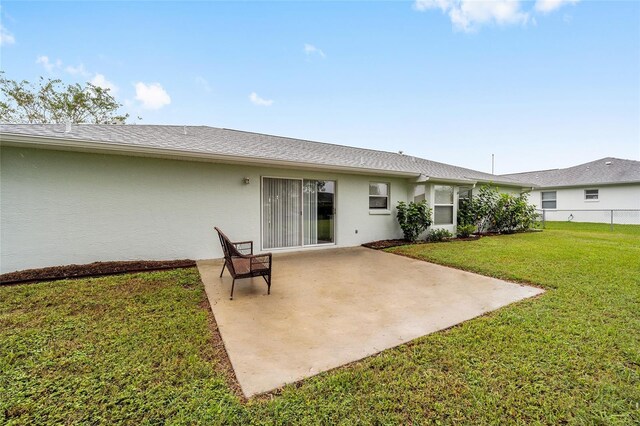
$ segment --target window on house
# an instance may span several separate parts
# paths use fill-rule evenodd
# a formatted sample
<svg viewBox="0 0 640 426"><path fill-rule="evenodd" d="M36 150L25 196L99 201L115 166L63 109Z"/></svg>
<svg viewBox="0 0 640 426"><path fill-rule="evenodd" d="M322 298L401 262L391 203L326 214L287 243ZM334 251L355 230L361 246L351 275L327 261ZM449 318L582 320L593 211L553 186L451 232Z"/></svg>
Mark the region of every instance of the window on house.
<svg viewBox="0 0 640 426"><path fill-rule="evenodd" d="M453 224L454 202L454 190L453 186L435 185L434 190L435 199L434 204L434 225L442 225Z"/></svg>
<svg viewBox="0 0 640 426"><path fill-rule="evenodd" d="M557 208L557 204L556 191L549 191L545 192L541 192L542 208L543 209L555 209Z"/></svg>
<svg viewBox="0 0 640 426"><path fill-rule="evenodd" d="M373 210L389 210L389 183L375 182L369 182L369 208Z"/></svg>
<svg viewBox="0 0 640 426"><path fill-rule="evenodd" d="M585 200L598 200L599 192L599 190L597 189L588 189L586 190L585 191Z"/></svg>
<svg viewBox="0 0 640 426"><path fill-rule="evenodd" d="M472 188L470 187L459 187L458 189L459 199L467 199L471 198L472 194Z"/></svg>
<svg viewBox="0 0 640 426"><path fill-rule="evenodd" d="M472 188L470 187L459 187L458 190L458 207L459 209L467 203L472 197Z"/></svg>

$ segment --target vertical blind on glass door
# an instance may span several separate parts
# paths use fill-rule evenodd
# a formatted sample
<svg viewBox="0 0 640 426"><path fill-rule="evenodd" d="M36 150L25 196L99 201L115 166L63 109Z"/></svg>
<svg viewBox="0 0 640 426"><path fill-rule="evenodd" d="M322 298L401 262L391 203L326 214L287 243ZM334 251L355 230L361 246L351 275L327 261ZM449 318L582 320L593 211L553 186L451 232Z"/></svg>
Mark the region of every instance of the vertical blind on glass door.
<svg viewBox="0 0 640 426"><path fill-rule="evenodd" d="M294 179L263 178L263 245L265 249L271 248L301 246L301 223L302 201L301 197L302 191L302 181Z"/></svg>

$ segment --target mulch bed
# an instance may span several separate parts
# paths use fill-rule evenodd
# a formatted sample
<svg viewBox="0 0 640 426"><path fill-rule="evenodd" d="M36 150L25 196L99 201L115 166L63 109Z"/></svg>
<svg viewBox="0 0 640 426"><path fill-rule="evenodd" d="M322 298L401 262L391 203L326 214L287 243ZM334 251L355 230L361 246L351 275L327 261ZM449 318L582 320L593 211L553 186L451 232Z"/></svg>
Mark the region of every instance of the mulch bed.
<svg viewBox="0 0 640 426"><path fill-rule="evenodd" d="M412 244L410 241L402 239L391 239L387 240L380 240L362 244L363 247L379 250L394 247L405 245Z"/></svg>
<svg viewBox="0 0 640 426"><path fill-rule="evenodd" d="M463 238L464 237L457 237L451 240L452 241L471 241L480 239L480 238L485 235L471 235L471 236Z"/></svg>
<svg viewBox="0 0 640 426"><path fill-rule="evenodd" d="M422 240L411 243L410 241L402 239L391 239L387 240L382 240L370 242L362 244L363 247L379 250L394 247L405 245L416 244L429 244L435 242L426 241ZM489 236L500 235L496 233L494 234L489 234L475 235L465 238L454 238L448 239L441 242L456 241L470 241L477 240L485 236Z"/></svg>
<svg viewBox="0 0 640 426"><path fill-rule="evenodd" d="M32 282L57 280L62 279L110 275L126 273L192 267L196 265L195 260L184 259L180 260L158 261L128 261L96 262L89 264L78 265L74 264L70 265L25 270L8 273L0 275L0 285Z"/></svg>

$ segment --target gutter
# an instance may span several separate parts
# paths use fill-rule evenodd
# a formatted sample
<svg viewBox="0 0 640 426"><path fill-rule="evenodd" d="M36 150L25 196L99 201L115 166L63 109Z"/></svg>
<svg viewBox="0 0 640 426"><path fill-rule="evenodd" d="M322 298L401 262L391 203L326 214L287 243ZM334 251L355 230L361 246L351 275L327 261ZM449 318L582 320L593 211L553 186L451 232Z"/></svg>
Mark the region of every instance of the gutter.
<svg viewBox="0 0 640 426"><path fill-rule="evenodd" d="M67 139L6 133L0 133L0 146L35 148L46 148L50 149L96 153L105 153L147 157L176 159L234 164L264 165L274 167L297 168L348 172L358 174L368 174L417 178L420 173L347 166L341 166L282 160L278 160L190 151L174 149L127 145L121 143L99 142L77 139Z"/></svg>

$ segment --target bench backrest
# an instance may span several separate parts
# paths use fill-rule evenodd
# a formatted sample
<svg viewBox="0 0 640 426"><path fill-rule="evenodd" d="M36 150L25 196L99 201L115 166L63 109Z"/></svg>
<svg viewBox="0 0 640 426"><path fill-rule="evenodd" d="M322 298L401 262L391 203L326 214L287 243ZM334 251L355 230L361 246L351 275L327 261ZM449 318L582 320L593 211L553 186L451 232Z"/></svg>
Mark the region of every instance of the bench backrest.
<svg viewBox="0 0 640 426"><path fill-rule="evenodd" d="M235 276L235 270L232 259L234 257L241 257L242 255L237 249L234 245L224 233L218 228L214 227L218 234L224 255L225 261L229 270L231 274Z"/></svg>
<svg viewBox="0 0 640 426"><path fill-rule="evenodd" d="M224 254L225 258L229 258L234 257L241 257L241 254L229 239L219 228L215 227L216 232L217 231Z"/></svg>

